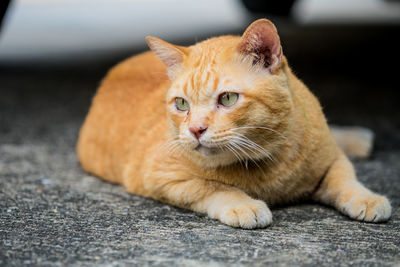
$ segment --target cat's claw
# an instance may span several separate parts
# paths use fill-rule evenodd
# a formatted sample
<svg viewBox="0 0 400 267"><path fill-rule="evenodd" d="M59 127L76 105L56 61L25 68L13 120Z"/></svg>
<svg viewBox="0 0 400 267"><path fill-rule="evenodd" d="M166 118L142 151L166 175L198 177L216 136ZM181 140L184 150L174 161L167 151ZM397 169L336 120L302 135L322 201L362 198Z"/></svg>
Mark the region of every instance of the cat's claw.
<svg viewBox="0 0 400 267"><path fill-rule="evenodd" d="M238 205L234 205L230 206L229 205L225 206L218 218L222 222L226 224L234 227L238 227L247 229L262 228L267 226L272 223L272 214L271 212L265 203L259 200L251 200L251 203L242 203Z"/></svg>
<svg viewBox="0 0 400 267"><path fill-rule="evenodd" d="M387 198L383 196L375 195L376 194L362 197L358 196L352 198L346 202L342 203L342 212L352 218L360 221L373 222L381 222L386 221L390 218L391 214L391 206Z"/></svg>

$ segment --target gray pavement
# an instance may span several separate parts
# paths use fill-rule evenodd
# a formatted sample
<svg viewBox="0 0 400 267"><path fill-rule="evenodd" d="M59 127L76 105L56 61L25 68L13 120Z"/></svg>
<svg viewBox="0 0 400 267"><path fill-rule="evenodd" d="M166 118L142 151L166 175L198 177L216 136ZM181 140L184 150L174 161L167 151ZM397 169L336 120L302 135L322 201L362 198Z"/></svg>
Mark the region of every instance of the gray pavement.
<svg viewBox="0 0 400 267"><path fill-rule="evenodd" d="M303 48L300 40L295 47L286 46L294 69L319 96L330 121L337 124L366 126L373 129L377 137L374 153L370 159L354 162L360 179L372 190L389 196L393 206L393 216L389 222L381 224L360 223L349 219L331 208L313 203L300 203L296 205L272 208L274 223L266 229L250 230L234 229L210 218L125 192L121 186L104 182L82 171L77 161L74 149L78 131L86 113L96 86L109 67L125 55L118 55L113 60L66 67L11 67L0 64L0 266L47 265L111 266L130 265L239 266L284 265L341 266L345 265L368 266L400 266L400 112L398 106L399 87L395 77L387 74L387 70L369 68L367 64L360 64L361 74L353 70L352 66L343 67L337 54L322 59L319 55L325 55L324 50L306 49L302 56L296 56L296 47ZM353 49L352 57L363 56ZM326 59L332 64L320 65ZM337 51L345 50L342 45Z"/></svg>

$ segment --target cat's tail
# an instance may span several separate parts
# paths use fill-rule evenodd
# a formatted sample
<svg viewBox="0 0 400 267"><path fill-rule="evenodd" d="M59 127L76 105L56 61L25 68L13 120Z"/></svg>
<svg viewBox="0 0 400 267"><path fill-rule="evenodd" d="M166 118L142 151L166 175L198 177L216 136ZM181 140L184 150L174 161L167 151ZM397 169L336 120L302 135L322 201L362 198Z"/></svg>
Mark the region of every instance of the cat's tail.
<svg viewBox="0 0 400 267"><path fill-rule="evenodd" d="M365 158L369 157L372 151L374 139L374 133L370 129L362 127L344 127L340 126L330 125L331 131L338 145L344 152L348 156L354 158Z"/></svg>

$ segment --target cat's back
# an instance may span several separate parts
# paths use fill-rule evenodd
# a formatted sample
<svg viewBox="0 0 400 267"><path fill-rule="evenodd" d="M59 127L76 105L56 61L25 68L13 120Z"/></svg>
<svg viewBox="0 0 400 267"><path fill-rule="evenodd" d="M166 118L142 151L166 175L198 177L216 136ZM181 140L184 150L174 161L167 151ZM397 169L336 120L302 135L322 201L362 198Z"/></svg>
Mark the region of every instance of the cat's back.
<svg viewBox="0 0 400 267"><path fill-rule="evenodd" d="M119 182L129 154L142 147L151 139L151 127L165 128L166 123L165 112L165 91L169 84L166 68L152 52L147 52L128 59L122 62L109 71L94 96L89 112L81 129L77 146L77 153L83 168L88 171L113 182Z"/></svg>

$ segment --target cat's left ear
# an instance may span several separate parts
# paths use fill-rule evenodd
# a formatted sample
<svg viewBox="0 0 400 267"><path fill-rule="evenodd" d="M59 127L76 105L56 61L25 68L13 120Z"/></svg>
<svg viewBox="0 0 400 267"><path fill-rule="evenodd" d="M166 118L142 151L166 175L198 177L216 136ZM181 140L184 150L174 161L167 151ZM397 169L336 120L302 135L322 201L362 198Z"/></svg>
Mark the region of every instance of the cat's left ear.
<svg viewBox="0 0 400 267"><path fill-rule="evenodd" d="M151 36L146 36L146 41L149 46L154 53L163 61L167 68L170 79L174 79L177 73L182 69L184 60L188 54L188 49L184 47L174 45L155 37Z"/></svg>
<svg viewBox="0 0 400 267"><path fill-rule="evenodd" d="M272 22L266 19L259 19L251 24L246 30L242 36L241 41L239 45L239 52L240 52L253 57L253 63L263 63L266 68L272 73L280 66L282 55L282 48L280 43L280 39L276 28Z"/></svg>

